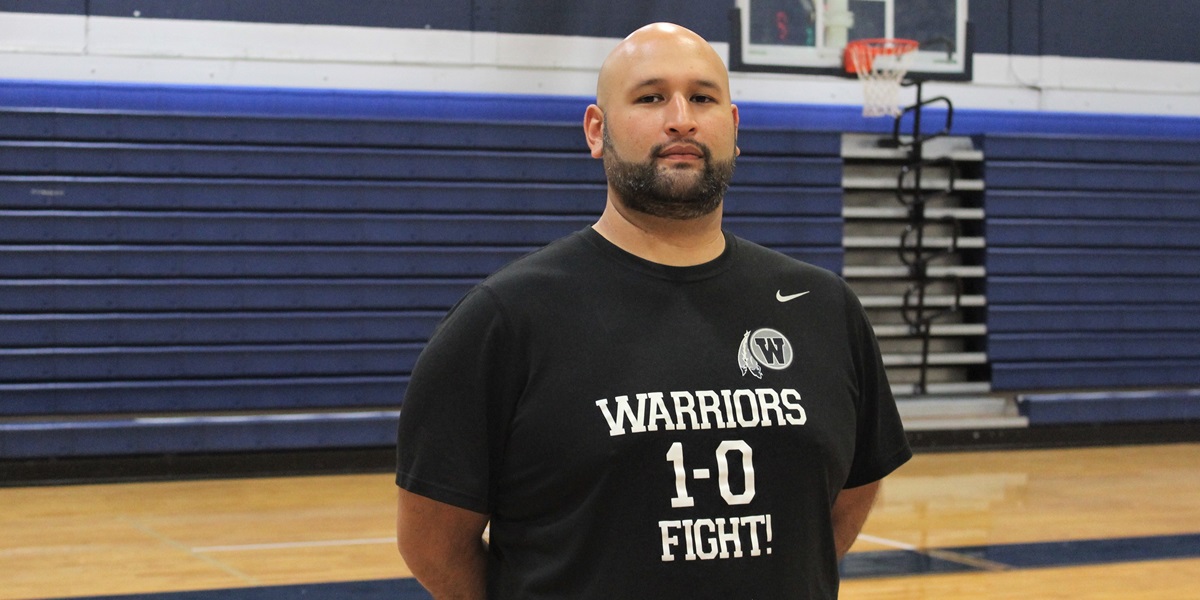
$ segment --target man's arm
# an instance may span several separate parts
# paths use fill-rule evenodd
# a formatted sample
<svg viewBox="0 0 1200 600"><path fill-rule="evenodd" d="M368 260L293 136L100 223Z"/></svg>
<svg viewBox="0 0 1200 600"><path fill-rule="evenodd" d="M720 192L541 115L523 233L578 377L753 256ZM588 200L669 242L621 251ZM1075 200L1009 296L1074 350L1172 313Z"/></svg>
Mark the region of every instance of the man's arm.
<svg viewBox="0 0 1200 600"><path fill-rule="evenodd" d="M839 561L844 557L855 541L872 507L880 485L880 480L872 483L858 487L841 490L833 505L832 518L837 556Z"/></svg>
<svg viewBox="0 0 1200 600"><path fill-rule="evenodd" d="M432 500L399 488L397 523L397 540L399 551L415 577L431 593L435 600L486 600L486 549L481 537L490 517L485 515Z"/></svg>

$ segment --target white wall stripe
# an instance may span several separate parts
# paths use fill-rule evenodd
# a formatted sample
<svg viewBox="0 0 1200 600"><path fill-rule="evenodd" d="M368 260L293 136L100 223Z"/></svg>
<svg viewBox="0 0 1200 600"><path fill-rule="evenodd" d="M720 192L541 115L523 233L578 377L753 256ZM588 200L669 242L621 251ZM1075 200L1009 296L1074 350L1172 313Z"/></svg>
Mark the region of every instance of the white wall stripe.
<svg viewBox="0 0 1200 600"><path fill-rule="evenodd" d="M617 39L379 28L0 13L0 79L217 85L366 90L591 96L594 92L596 70ZM976 55L973 83L927 83L926 95L948 94L958 107L976 109L1190 116L1200 116L1200 64L1030 56ZM861 105L862 98L857 81L828 77L734 72L731 83L736 101ZM727 57L728 44L715 44Z"/></svg>

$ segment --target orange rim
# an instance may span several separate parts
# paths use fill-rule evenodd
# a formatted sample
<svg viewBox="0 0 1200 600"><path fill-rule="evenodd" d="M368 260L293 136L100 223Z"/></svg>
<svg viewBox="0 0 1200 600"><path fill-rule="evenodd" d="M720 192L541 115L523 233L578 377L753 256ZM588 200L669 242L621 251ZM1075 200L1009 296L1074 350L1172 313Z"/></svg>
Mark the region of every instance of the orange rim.
<svg viewBox="0 0 1200 600"><path fill-rule="evenodd" d="M845 47L843 60L846 72L851 73L862 71L866 72L871 70L875 57L883 55L892 56L901 55L916 51L920 44L915 40L899 38L868 38L851 41ZM858 61L854 60L856 56L860 57Z"/></svg>

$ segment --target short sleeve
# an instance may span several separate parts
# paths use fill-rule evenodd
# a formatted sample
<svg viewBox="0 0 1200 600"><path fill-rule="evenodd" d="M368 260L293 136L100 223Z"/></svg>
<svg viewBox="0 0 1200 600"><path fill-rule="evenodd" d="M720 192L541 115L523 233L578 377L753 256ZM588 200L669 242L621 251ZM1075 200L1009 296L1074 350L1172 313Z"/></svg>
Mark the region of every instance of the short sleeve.
<svg viewBox="0 0 1200 600"><path fill-rule="evenodd" d="M855 351L856 371L859 395L856 400L857 414L855 454L844 488L859 487L881 479L909 460L912 456L883 363L877 340L865 312L857 298L846 288L848 328Z"/></svg>
<svg viewBox="0 0 1200 600"><path fill-rule="evenodd" d="M443 319L415 363L400 414L397 445L397 485L411 492L442 502L484 514L491 513L497 469L520 385L518 362L510 329L500 304L486 287L480 286L468 293Z"/></svg>

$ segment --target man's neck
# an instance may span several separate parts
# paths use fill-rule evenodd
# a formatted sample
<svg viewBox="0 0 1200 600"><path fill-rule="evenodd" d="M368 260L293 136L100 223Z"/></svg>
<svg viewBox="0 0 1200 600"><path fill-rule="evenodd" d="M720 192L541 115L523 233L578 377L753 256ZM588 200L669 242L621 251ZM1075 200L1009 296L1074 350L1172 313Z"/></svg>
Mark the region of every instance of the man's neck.
<svg viewBox="0 0 1200 600"><path fill-rule="evenodd" d="M721 227L721 208L706 216L683 221L650 216L618 206L610 199L597 223L592 227L602 236L615 245L629 253L652 262L669 266L693 266L706 263L719 257L725 249L725 239Z"/></svg>

